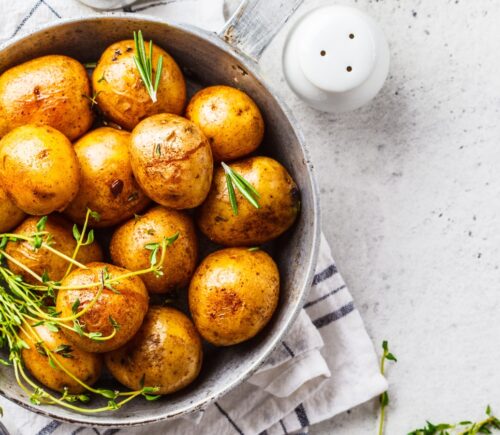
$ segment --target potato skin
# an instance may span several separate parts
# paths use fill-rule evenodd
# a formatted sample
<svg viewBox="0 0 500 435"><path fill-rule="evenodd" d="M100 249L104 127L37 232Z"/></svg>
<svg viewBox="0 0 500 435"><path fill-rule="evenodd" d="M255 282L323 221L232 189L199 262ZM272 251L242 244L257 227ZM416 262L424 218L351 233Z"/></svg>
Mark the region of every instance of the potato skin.
<svg viewBox="0 0 500 435"><path fill-rule="evenodd" d="M235 188L238 207L238 216L233 214L229 199L224 171L220 167L216 169L211 190L206 200L200 208L197 221L199 227L204 234L217 243L228 246L250 246L257 245L270 241L282 234L292 225L296 218L300 208L299 191L295 183L286 170L279 162L267 157L254 157L231 164L231 168L243 176L246 180L252 184L260 195L258 201L260 208L256 209Z"/></svg>
<svg viewBox="0 0 500 435"><path fill-rule="evenodd" d="M27 335L21 332L20 336L30 347L30 349L22 349L21 354L24 364L31 374L42 384L51 389L63 393L65 386L70 394L77 394L85 392L85 388L78 383L60 369L54 369L50 364L47 356L40 354L36 347L36 343ZM88 385L93 385L100 376L102 367L102 359L100 355L93 354L71 346L71 350L70 354L73 358L66 358L60 354L54 353L52 358L56 359L69 371L76 377ZM53 351L61 345L68 345L70 344L61 331L55 332L48 330L46 326L42 325L33 328L49 350Z"/></svg>
<svg viewBox="0 0 500 435"><path fill-rule="evenodd" d="M77 194L80 184L80 167L71 142L60 132L49 126L38 126L29 124L17 128L11 131L0 140L0 181L9 196L20 209L29 214L36 215L45 215L55 211L62 211L73 199Z"/></svg>
<svg viewBox="0 0 500 435"><path fill-rule="evenodd" d="M201 131L196 125L182 117L170 114L159 114L150 117L139 123L132 132L130 151L130 155L133 172L139 184L147 195L156 202L167 207L178 209L194 208L204 201L208 193L212 179L213 165L212 155L209 143Z"/></svg>
<svg viewBox="0 0 500 435"><path fill-rule="evenodd" d="M107 127L103 127L92 131L78 140L74 146L75 151L80 164L82 177L81 186L77 195L64 212L73 222L84 224L87 208L99 213L100 217L99 221L91 220L91 226L96 227L105 227L112 226L131 217L145 208L150 201L142 191L133 176L128 153L128 148L130 141L130 133Z"/></svg>
<svg viewBox="0 0 500 435"><path fill-rule="evenodd" d="M172 57L161 48L153 44L153 64L154 74L156 74L156 67L159 56L163 56L163 66L157 94L157 102L153 103L141 79L134 60L135 50L134 40L124 40L113 44L104 51L92 75L93 87L96 93L96 98L99 108L104 112L105 116L129 131L133 129L140 121L149 116L160 113L167 113L182 114L186 99L186 87L184 78L180 69ZM149 42L145 43L147 53L149 53Z"/></svg>
<svg viewBox="0 0 500 435"><path fill-rule="evenodd" d="M202 362L202 351L201 340L191 320L181 312L172 308L151 306L142 326L134 338L123 347L104 355L106 366L113 376L121 383L131 389L141 389L141 380L144 375L144 386L159 387L159 391L154 394L168 394L180 390L192 382L199 374Z"/></svg>
<svg viewBox="0 0 500 435"><path fill-rule="evenodd" d="M159 206L150 210L142 216L130 220L117 229L112 238L110 246L111 257L114 264L133 271L149 268L151 251L146 249L145 245L151 243L161 243L165 237L171 237L179 232L178 238L168 249L162 267L163 276L156 276L152 273L140 276L150 293L165 293L175 289L183 288L187 286L196 267L198 244L192 219L183 212Z"/></svg>
<svg viewBox="0 0 500 435"><path fill-rule="evenodd" d="M68 267L69 263L65 260L43 248L35 250L29 242L19 240L18 242L9 242L6 248L7 255L8 254L28 267L41 277L45 271L51 280L56 281L60 281L63 277ZM71 257L75 248L77 243L72 234L72 224L62 217L58 215L50 215L44 229L52 235L52 246L64 254ZM102 251L96 240L92 244L85 246L81 246L76 259L80 262L84 264L102 260ZM28 217L12 233L29 236L37 231L36 227L39 217ZM7 259L7 265L11 271L22 276L26 282L34 284L38 282L30 275Z"/></svg>
<svg viewBox="0 0 500 435"><path fill-rule="evenodd" d="M0 233L3 233L9 231L21 222L25 217L25 213L16 206L10 199L1 185L0 186Z"/></svg>
<svg viewBox="0 0 500 435"><path fill-rule="evenodd" d="M87 131L92 126L93 118L90 102L87 97L91 95L89 80L85 68L77 61L69 57L60 55L50 55L34 59L9 69L0 76L0 138L13 128L26 124L32 123L48 125L60 131L72 141Z"/></svg>
<svg viewBox="0 0 500 435"><path fill-rule="evenodd" d="M189 102L186 111L186 117L200 127L210 143L215 161L233 160L244 156L256 150L262 141L264 134L264 122L261 112L253 100L244 92L232 87L219 85L205 88L196 93Z"/></svg>
<svg viewBox="0 0 500 435"><path fill-rule="evenodd" d="M280 282L278 269L272 258L263 251L250 251L246 248L227 248L213 253L206 257L195 272L189 288L189 306L193 320L202 337L216 346L230 346L247 340L255 336L268 323L278 304Z"/></svg>
<svg viewBox="0 0 500 435"><path fill-rule="evenodd" d="M103 336L108 336L113 333L113 327L110 321L110 316L121 326L113 338L103 341L96 341L86 337L82 337L77 333L64 328L64 334L75 346L86 351L99 353L111 351L123 345L134 336L141 325L148 308L148 293L141 279L137 275L124 279L112 285L117 292L105 288L93 306L78 319L84 325L86 332L101 332ZM89 263L87 269L78 269L71 272L69 276L62 281L62 286L71 286L90 285L97 282L101 282L102 273L106 267L111 278L128 273L125 269L105 263ZM67 317L72 315L72 307L76 300L80 299L79 311L83 310L98 292L99 286L68 290L60 290L57 295L56 304L56 309L61 312L61 317Z"/></svg>

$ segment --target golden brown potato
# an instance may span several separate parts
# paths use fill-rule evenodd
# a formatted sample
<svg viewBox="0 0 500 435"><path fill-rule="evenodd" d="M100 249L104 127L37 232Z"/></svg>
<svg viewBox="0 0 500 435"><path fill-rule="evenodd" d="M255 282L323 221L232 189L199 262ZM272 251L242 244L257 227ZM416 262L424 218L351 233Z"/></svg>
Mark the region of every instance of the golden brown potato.
<svg viewBox="0 0 500 435"><path fill-rule="evenodd" d="M51 281L60 281L68 268L69 264L66 260L43 248L35 249L30 242L18 240L17 242L9 242L6 248L7 254L23 264L40 276L45 272ZM50 215L45 225L45 230L50 234L51 240L51 246L71 258L77 243L72 234L72 224L58 215ZM92 244L80 247L76 260L84 264L102 260L102 252L100 247L95 240ZM28 217L23 223L14 230L15 234L30 236L37 231L36 225L40 219L36 217ZM8 259L7 263L10 270L22 276L26 282L34 284L39 283L36 279ZM47 235L42 238L47 241Z"/></svg>
<svg viewBox="0 0 500 435"><path fill-rule="evenodd" d="M45 215L55 211L61 211L71 202L78 192L80 181L80 167L71 142L61 133L53 128L48 126L25 125L12 130L0 140L0 181L9 196L20 209L29 214L36 215Z"/></svg>
<svg viewBox="0 0 500 435"><path fill-rule="evenodd" d="M65 214L73 221L83 225L88 208L100 214L99 222L92 219L91 225L95 227L105 227L114 225L131 217L142 210L150 201L141 190L134 178L131 167L128 152L128 148L130 141L130 133L107 127L103 127L90 132L80 139L74 146L82 171L82 180L80 189L76 197L65 210Z"/></svg>
<svg viewBox="0 0 500 435"><path fill-rule="evenodd" d="M200 208L198 216L198 224L202 232L212 240L222 245L231 246L243 245L247 246L258 245L269 241L279 236L291 226L296 218L300 207L299 192L297 186L284 167L276 161L267 157L254 157L231 164L231 168L251 183L260 195L258 201L260 208L256 209L235 188L238 207L238 214L234 215L230 204L224 170L219 167L214 173L214 178L211 190L206 200Z"/></svg>
<svg viewBox="0 0 500 435"><path fill-rule="evenodd" d="M111 283L111 288L105 287L97 300L85 314L78 318L85 332L102 334L102 337L108 337L115 332L114 337L104 340L95 340L81 335L74 331L64 329L64 334L77 347L90 352L107 352L122 346L133 337L140 327L148 308L148 293L141 279L137 276L131 276ZM61 317L67 317L72 315L76 301L79 300L77 312L82 311L92 300L97 294L100 288L100 284L103 280L116 278L130 272L122 268L104 263L89 263L87 269L76 269L61 282L62 287L70 288L77 286L85 286L84 288L59 290L56 301L56 310L61 312ZM116 332L113 322L118 325Z"/></svg>
<svg viewBox="0 0 500 435"><path fill-rule="evenodd" d="M52 367L44 349L41 344L36 344L41 341L53 354L52 358L60 363L68 371L87 385L91 386L96 382L100 375L102 367L102 360L100 356L79 349L71 345L61 331L55 332L48 330L45 325L33 327L38 337L21 332L20 337L31 347L27 349L22 348L21 356L26 367L29 371L40 383L53 390L63 392L66 387L69 394L78 394L84 392L85 388L74 380L55 363L56 368Z"/></svg>
<svg viewBox="0 0 500 435"><path fill-rule="evenodd" d="M156 67L159 56L163 56L163 64L156 102L154 104L143 83L134 60L136 52L134 40L124 40L113 44L104 51L92 75L93 87L96 93L96 98L99 108L104 112L105 116L128 130L132 130L140 121L149 116L159 113L168 113L181 114L185 105L186 95L186 86L182 72L172 57L161 48L153 44L153 74L156 78ZM149 43L145 43L146 50L149 54Z"/></svg>
<svg viewBox="0 0 500 435"><path fill-rule="evenodd" d="M244 156L256 150L262 141L264 133L264 122L260 110L252 99L244 92L230 86L212 86L201 90L193 96L186 110L186 117L200 127L210 143L215 161L233 160Z"/></svg>
<svg viewBox="0 0 500 435"><path fill-rule="evenodd" d="M202 336L211 343L218 346L227 346L236 344L254 337L269 321L277 306L279 294L279 274L277 266L271 257L263 251L250 251L246 248L227 248L213 253L205 258L196 271L189 288L189 306L195 325Z"/></svg>
<svg viewBox="0 0 500 435"><path fill-rule="evenodd" d="M168 394L180 390L192 382L199 374L202 362L202 348L200 338L194 326L188 317L181 312L172 308L151 306L142 326L134 338L123 347L105 355L105 363L107 368L118 381L129 388L135 390L139 389L143 386L160 388L155 394Z"/></svg>
<svg viewBox="0 0 500 435"><path fill-rule="evenodd" d="M194 208L202 203L208 194L212 178L213 164L211 149L204 135L196 125L182 117L169 114L159 114L148 118L138 124L132 133L130 152L132 168L137 181L148 196L159 204L176 209Z"/></svg>
<svg viewBox="0 0 500 435"><path fill-rule="evenodd" d="M140 276L150 293L164 293L187 286L196 266L197 254L197 240L192 219L183 212L169 209L159 206L150 210L142 216L130 220L117 229L113 236L110 246L111 257L114 264L133 271L145 269L150 266L151 251L144 247L149 244L161 243L164 238L169 238L178 233L178 238L168 249L162 267L163 275L157 276L153 273L146 274Z"/></svg>
<svg viewBox="0 0 500 435"><path fill-rule="evenodd" d="M72 141L84 133L91 127L93 119L89 97L90 93L90 84L85 68L77 61L66 56L58 55L50 55L31 60L8 70L0 76L0 138L13 128L26 124L32 123L48 125L60 131Z"/></svg>
<svg viewBox="0 0 500 435"><path fill-rule="evenodd" d="M2 186L0 186L0 233L3 233L9 231L17 225L24 219L25 215L23 211L21 210L10 200Z"/></svg>

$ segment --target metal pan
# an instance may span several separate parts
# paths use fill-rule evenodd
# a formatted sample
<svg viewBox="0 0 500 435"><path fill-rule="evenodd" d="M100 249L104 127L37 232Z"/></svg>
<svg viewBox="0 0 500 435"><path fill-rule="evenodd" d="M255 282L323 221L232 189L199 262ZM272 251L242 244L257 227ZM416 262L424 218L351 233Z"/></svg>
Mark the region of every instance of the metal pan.
<svg viewBox="0 0 500 435"><path fill-rule="evenodd" d="M181 416L204 407L245 380L252 374L279 343L299 312L312 281L319 243L319 208L317 195L308 156L292 115L260 75L257 60L272 37L302 0L252 0L244 2L220 34L211 33L188 25L167 23L159 19L137 15L118 14L93 16L56 22L26 36L9 41L0 48L0 72L29 59L48 54L65 54L86 62L95 61L106 47L116 41L130 38L134 30L141 29L145 35L170 52L182 67L188 80L199 85L226 84L239 87L252 96L262 110L266 123L265 142L259 152L277 158L290 172L301 190L302 209L297 224L279 240L274 248L282 279L281 297L278 309L268 327L254 339L238 346L208 350L200 378L187 389L154 402L139 399L116 411L97 415L78 414L55 406L34 406L14 381L11 368L0 366L0 386L2 395L28 409L57 419L85 425L127 426L143 424Z"/></svg>

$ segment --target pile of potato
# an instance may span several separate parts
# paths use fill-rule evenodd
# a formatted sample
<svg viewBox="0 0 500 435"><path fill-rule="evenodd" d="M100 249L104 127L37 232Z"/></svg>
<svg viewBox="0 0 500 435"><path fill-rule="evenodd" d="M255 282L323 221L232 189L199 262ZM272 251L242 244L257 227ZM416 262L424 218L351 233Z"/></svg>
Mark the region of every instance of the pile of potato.
<svg viewBox="0 0 500 435"><path fill-rule="evenodd" d="M41 325L35 328L50 349L66 344L72 349L72 358L57 354L58 361L87 385L98 381L103 364L120 383L133 390L146 386L159 387L159 394L173 393L191 383L200 372L202 361L202 338L216 346L231 346L252 338L268 323L278 305L280 281L277 265L265 251L251 248L280 237L293 223L299 211L299 192L288 172L279 162L264 156L243 157L256 151L264 138L264 120L255 102L245 93L230 86L211 86L196 93L186 106L187 93L183 73L172 57L159 47L153 45L153 65L164 56L156 103L149 96L134 63L134 40L117 42L104 51L90 79L83 64L63 55L42 56L12 68L0 75L0 231L31 236L41 215L50 215L45 228L52 236L52 246L70 257L77 243L72 233L73 223L83 225L88 208L100 215L100 219L90 218L90 227L108 228L112 235L109 246L100 246L98 241L80 248L76 259L87 267L74 269L65 277L69 263L49 251L34 248L29 242L8 242L8 267L32 284L38 282L18 262L68 288L57 293L55 303L61 319L86 308L100 287L89 287L101 279L103 271L114 277L149 268L151 252L146 246L178 233L178 239L168 247L161 277L152 273L126 277L116 284L116 291L105 288L95 304L79 320L86 331L108 335L113 332L110 316L121 326L111 340L95 341L66 329L54 332ZM22 350L24 363L34 377L50 389L80 393L84 388L61 370L54 370L32 342L30 348ZM254 207L236 190L238 215L232 211L222 160L252 184L259 194L259 208ZM190 317L175 308L149 304L149 294L164 294L188 288ZM208 238L223 247L199 261L197 228Z"/></svg>

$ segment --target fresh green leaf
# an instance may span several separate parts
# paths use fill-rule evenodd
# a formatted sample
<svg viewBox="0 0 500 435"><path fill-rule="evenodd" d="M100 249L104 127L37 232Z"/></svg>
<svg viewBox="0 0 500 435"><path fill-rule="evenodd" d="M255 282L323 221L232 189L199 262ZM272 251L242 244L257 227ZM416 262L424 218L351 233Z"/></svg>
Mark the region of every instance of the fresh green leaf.
<svg viewBox="0 0 500 435"><path fill-rule="evenodd" d="M98 389L97 392L99 394L106 398L110 399L114 399L118 396L117 392L112 390L106 389Z"/></svg>
<svg viewBox="0 0 500 435"><path fill-rule="evenodd" d="M37 231L40 232L44 231L45 229L48 218L48 216L44 216L37 222L36 227Z"/></svg>
<svg viewBox="0 0 500 435"><path fill-rule="evenodd" d="M78 297L73 303L72 306L72 312L75 316L78 312L79 307L80 305L80 301Z"/></svg>
<svg viewBox="0 0 500 435"><path fill-rule="evenodd" d="M74 224L72 229L72 233L75 240L78 241L80 240L81 236L81 234L79 230L77 225L75 224Z"/></svg>

